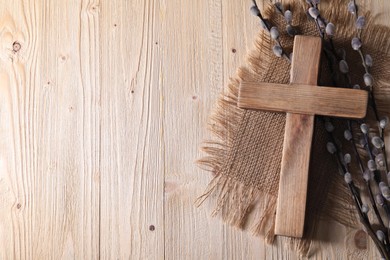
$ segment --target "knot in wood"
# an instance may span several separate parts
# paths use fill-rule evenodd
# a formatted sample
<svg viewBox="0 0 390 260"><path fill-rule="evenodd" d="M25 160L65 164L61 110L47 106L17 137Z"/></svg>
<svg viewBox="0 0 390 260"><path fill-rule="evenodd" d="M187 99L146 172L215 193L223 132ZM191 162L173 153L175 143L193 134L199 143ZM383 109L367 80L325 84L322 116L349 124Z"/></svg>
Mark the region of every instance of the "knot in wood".
<svg viewBox="0 0 390 260"><path fill-rule="evenodd" d="M12 47L14 52L16 53L17 52L21 49L21 44L18 42L16 41L14 42Z"/></svg>

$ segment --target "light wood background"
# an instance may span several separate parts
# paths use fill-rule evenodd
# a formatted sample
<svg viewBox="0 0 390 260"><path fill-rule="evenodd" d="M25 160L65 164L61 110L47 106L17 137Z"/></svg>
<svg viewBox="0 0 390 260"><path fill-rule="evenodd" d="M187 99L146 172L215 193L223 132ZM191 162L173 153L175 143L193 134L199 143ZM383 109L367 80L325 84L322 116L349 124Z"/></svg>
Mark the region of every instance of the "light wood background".
<svg viewBox="0 0 390 260"><path fill-rule="evenodd" d="M0 259L253 259L296 259L295 254L280 247L266 245L261 239L223 224L220 220L210 217L210 204L195 209L193 202L203 191L212 176L197 168L193 162L200 157L198 146L202 139L209 136L205 126L215 99L237 67L244 62L245 53L250 49L258 28L258 21L249 14L250 1L197 0L110 0L35 0L1 0L0 7ZM344 259L362 255L353 242L355 234L337 224L325 223L321 229L325 238L313 255L313 259ZM378 21L390 25L390 2L377 0L363 4L378 15ZM377 256L370 243L369 259ZM20 44L21 49L13 52L15 42Z"/></svg>

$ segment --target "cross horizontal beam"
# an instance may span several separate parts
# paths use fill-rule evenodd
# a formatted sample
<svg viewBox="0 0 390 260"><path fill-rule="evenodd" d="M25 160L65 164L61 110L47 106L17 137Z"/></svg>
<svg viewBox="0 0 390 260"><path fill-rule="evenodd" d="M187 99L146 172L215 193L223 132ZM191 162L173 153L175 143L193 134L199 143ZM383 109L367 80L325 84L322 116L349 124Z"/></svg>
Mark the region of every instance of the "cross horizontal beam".
<svg viewBox="0 0 390 260"><path fill-rule="evenodd" d="M330 87L319 87L311 85L299 84L292 84L288 85L284 84L264 83L245 82L241 83L238 101L238 106L247 109L256 109L269 111L284 112L312 115L318 115L349 118L359 118L365 118L368 99L368 95L367 91L355 89L338 88Z"/></svg>

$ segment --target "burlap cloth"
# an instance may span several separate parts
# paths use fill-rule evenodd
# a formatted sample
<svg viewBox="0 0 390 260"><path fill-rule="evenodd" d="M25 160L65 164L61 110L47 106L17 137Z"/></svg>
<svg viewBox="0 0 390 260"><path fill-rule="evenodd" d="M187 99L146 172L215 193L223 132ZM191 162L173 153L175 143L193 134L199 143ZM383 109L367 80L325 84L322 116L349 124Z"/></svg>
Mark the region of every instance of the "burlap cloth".
<svg viewBox="0 0 390 260"><path fill-rule="evenodd" d="M274 56L272 52L273 44L268 34L261 30L254 44L254 50L249 53L246 64L238 69L237 73L232 79L217 102L216 108L211 117L210 127L215 139L204 142L202 149L207 155L198 162L215 175L205 192L196 203L201 204L207 197L216 203L213 215L220 215L225 222L238 227L252 230L255 234L264 236L267 242L274 242L274 225L285 122L285 114L257 111L244 110L237 107L238 88L241 81L253 81L281 83L289 83L290 64L285 60ZM349 191L339 173L335 162L327 152L326 147L328 136L321 121L317 117L311 158L304 239L282 238L302 254L307 255L312 241L316 239L317 224L320 219L334 220L353 228L359 226ZM374 62L371 72L375 79L374 91L381 115L389 114L388 100L390 96L390 55L390 32L387 27L376 25L369 13L365 13L367 24L362 36L364 52L372 55ZM336 25L336 35L334 39L336 48L343 48L347 51L346 59L350 66L352 83L364 85L362 81L363 69L358 53L352 50L350 43L355 31L353 19L346 9L346 1L334 0L320 10L323 16ZM295 3L289 6L294 15L293 22L300 34L319 36L314 22L308 18L305 12L307 4ZM285 28L286 24L282 16L269 7L265 12L266 17L279 28ZM332 85L331 76L325 58L322 58L320 85ZM293 38L282 32L281 39L282 45L292 50ZM339 120L336 126L341 141L345 126L345 121ZM358 183L359 175L355 170L354 178ZM342 78L336 81L341 85L345 84Z"/></svg>

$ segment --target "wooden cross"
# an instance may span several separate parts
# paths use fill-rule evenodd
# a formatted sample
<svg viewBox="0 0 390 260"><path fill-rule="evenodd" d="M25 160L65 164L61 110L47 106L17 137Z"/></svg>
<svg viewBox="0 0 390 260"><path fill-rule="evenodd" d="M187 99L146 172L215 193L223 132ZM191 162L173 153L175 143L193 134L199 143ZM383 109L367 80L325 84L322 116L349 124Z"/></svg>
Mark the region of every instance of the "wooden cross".
<svg viewBox="0 0 390 260"><path fill-rule="evenodd" d="M316 86L318 77L322 47L322 41L319 37L296 36L294 43L292 65L289 85L266 83L253 83L245 82L241 83L239 93L238 106L242 108L282 112L287 112L281 168L275 227L275 234L293 237L303 237L308 180L308 174L312 139L314 127L314 115L354 118L364 118L366 113L368 98L367 92L363 90Z"/></svg>

